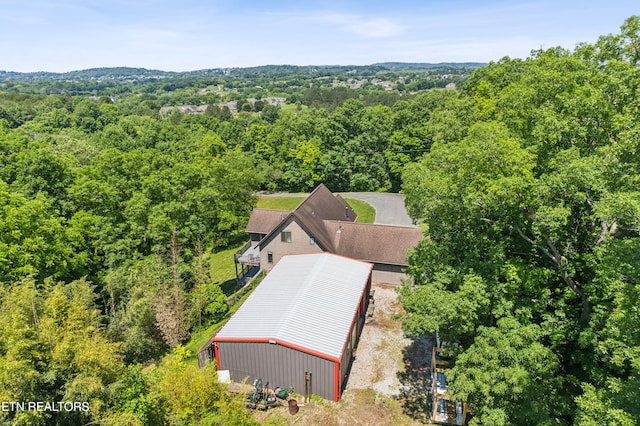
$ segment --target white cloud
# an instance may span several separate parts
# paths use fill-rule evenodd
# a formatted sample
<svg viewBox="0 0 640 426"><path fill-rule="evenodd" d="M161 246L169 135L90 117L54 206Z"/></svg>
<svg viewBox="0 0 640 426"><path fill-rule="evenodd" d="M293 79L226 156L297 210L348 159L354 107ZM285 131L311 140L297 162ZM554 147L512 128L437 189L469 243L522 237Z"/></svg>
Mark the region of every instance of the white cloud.
<svg viewBox="0 0 640 426"><path fill-rule="evenodd" d="M394 20L389 18L373 17L368 17L359 15L328 13L316 15L315 20L337 26L343 31L350 32L368 38L384 38L394 36L405 31L406 27Z"/></svg>

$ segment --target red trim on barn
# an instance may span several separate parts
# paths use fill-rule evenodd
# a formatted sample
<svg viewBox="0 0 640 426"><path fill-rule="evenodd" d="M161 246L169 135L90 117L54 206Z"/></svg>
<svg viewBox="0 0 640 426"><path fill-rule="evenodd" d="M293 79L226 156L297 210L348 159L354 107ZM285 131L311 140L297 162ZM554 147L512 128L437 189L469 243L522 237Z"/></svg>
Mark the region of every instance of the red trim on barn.
<svg viewBox="0 0 640 426"><path fill-rule="evenodd" d="M336 357L311 349L274 338L255 338L233 337L214 337L213 340L217 345L217 342L229 342L252 343L264 343L277 344L315 356L334 362L340 362L340 358Z"/></svg>
<svg viewBox="0 0 640 426"><path fill-rule="evenodd" d="M340 383L341 379L340 374L340 363L335 361L334 366L334 402L338 402L340 398Z"/></svg>
<svg viewBox="0 0 640 426"><path fill-rule="evenodd" d="M216 362L218 372L219 371L221 370L221 366L218 349L218 344L217 342L213 342L214 351L214 355Z"/></svg>

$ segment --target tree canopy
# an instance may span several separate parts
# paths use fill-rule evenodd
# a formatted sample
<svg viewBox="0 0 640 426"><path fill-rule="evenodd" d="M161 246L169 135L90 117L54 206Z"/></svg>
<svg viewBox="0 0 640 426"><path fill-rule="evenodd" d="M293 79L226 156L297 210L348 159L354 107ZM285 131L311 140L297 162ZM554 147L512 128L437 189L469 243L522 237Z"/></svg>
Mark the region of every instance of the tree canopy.
<svg viewBox="0 0 640 426"><path fill-rule="evenodd" d="M435 139L428 154L403 170L403 186L409 211L428 227L428 236L412 254L409 270L417 285L403 287L401 297L407 310L406 329L412 335L438 331L444 340L461 345L453 353L455 363L450 372L452 396L475 403L475 422L486 424L602 424L634 424L640 416L637 386L639 376L637 327L618 323L631 320L640 306L637 299L638 263L636 248L640 239L640 193L638 189L638 132L640 125L638 82L640 78L636 55L639 17L631 17L622 27L622 35L601 37L595 45L579 45L573 52L557 48L534 52L527 60L505 58L475 72L450 107L432 112L430 122L439 127L446 114L472 119L455 121L455 128Z"/></svg>

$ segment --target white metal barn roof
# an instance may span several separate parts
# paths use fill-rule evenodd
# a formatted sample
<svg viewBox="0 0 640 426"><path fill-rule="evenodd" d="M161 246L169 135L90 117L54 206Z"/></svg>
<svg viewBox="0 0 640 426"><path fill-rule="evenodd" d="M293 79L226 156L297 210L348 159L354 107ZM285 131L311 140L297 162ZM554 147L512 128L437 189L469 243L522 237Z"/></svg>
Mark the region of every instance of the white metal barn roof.
<svg viewBox="0 0 640 426"><path fill-rule="evenodd" d="M299 347L335 358L340 358L354 317L373 266L372 264L327 253L284 256L258 286L245 302L213 339L236 341L266 341Z"/></svg>

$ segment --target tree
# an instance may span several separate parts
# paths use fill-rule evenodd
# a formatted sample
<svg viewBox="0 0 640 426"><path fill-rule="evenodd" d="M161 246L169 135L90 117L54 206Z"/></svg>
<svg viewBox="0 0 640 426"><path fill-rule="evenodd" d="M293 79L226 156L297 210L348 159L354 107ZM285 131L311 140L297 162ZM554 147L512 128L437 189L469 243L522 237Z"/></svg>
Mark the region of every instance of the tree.
<svg viewBox="0 0 640 426"><path fill-rule="evenodd" d="M168 253L168 258L170 274L165 281L160 284L154 303L154 309L157 326L165 342L171 347L175 347L187 337L189 328L187 312L189 308L187 305L180 268L181 260L181 250L177 241L175 230L171 235L171 241Z"/></svg>
<svg viewBox="0 0 640 426"><path fill-rule="evenodd" d="M128 366L125 373L112 387L115 403L113 409L101 419L101 423L115 426L124 424L141 425L164 424L167 420L166 410L162 408L165 402L159 394L151 392L151 380L143 371L142 365L138 364L133 364Z"/></svg>
<svg viewBox="0 0 640 426"><path fill-rule="evenodd" d="M636 256L630 254L640 238L640 194L637 190L638 157L631 154L638 146L637 83L640 72L628 55L620 56L611 44L619 38L605 38L594 46L581 45L574 53L558 48L535 52L527 61L504 59L474 73L458 97L449 99L444 109L432 112L427 129L433 140L430 152L403 172L403 188L409 213L428 229L428 235L410 256L409 272L416 283L403 288L401 296L407 312L405 327L410 334L439 331L446 341L461 344L450 372L452 395L474 402L479 421L485 424L572 422L587 424L595 416L606 416L624 425L637 417L637 334L626 318L633 322L639 301L629 285L637 280ZM534 394L555 395L540 405L532 403ZM627 24L628 40L633 40L633 20ZM538 362L543 360L550 369L542 371ZM506 393L502 382L516 387ZM531 419L519 417L526 411Z"/></svg>
<svg viewBox="0 0 640 426"><path fill-rule="evenodd" d="M268 123L273 124L275 123L279 116L279 114L280 108L269 103L265 104L261 111L261 118L268 122Z"/></svg>
<svg viewBox="0 0 640 426"><path fill-rule="evenodd" d="M235 397L231 394L224 391L223 385L218 383L214 366L209 363L202 369L185 361L189 354L183 347L177 347L166 357L158 368L158 378L153 387L164 399L168 405L168 416L172 422L180 424L235 424L252 425L256 423L244 409L244 396Z"/></svg>
<svg viewBox="0 0 640 426"><path fill-rule="evenodd" d="M204 323L205 318L210 322L216 323L221 320L227 312L229 307L226 302L226 297L217 283L211 282L209 257L204 251L203 243L196 244L196 252L191 267L193 279L193 288L190 294L191 298L191 305L193 310L194 322L197 327L201 327Z"/></svg>
<svg viewBox="0 0 640 426"><path fill-rule="evenodd" d="M156 326L156 317L154 309L154 302L162 282L166 281L169 275L166 264L158 255L152 255L131 264L118 267L109 270L104 280L103 296L109 317L109 323L106 331L110 339L122 343L122 352L126 363L145 362L155 357L159 357L168 347L163 340L160 332Z"/></svg>
<svg viewBox="0 0 640 426"><path fill-rule="evenodd" d="M118 379L123 367L119 344L110 342L102 335L102 317L95 304L96 297L93 286L85 280L79 280L68 283L58 283L48 280L38 289L34 281L28 279L17 283L3 291L0 307L0 396L6 401L40 401L63 402L84 401L89 402L89 412L76 411L20 412L1 413L5 420L11 420L13 424L71 424L84 423L100 417L110 402L107 388Z"/></svg>
<svg viewBox="0 0 640 426"><path fill-rule="evenodd" d="M6 184L0 180L0 282L10 283L31 276L41 280L46 277L64 278L76 276L85 267L85 256L80 250L76 251L77 246L73 236L68 230L64 219L56 215L49 200L41 194L30 200L18 193L10 192Z"/></svg>
<svg viewBox="0 0 640 426"><path fill-rule="evenodd" d="M473 344L463 353L457 357L455 366L449 371L448 377L452 383L448 392L451 398L473 404L478 407L471 424L496 425L518 424L523 425L556 424L557 415L563 404L562 397L555 393L563 378L557 376L558 362L557 356L541 342L542 333L538 325L523 326L513 319L505 318L498 321L497 327L484 327L479 330ZM541 397L547 395L553 397Z"/></svg>
<svg viewBox="0 0 640 426"><path fill-rule="evenodd" d="M101 128L98 118L100 115L100 108L97 102L90 99L82 99L75 104L71 118L72 122L75 127L79 128L88 133L95 132Z"/></svg>

